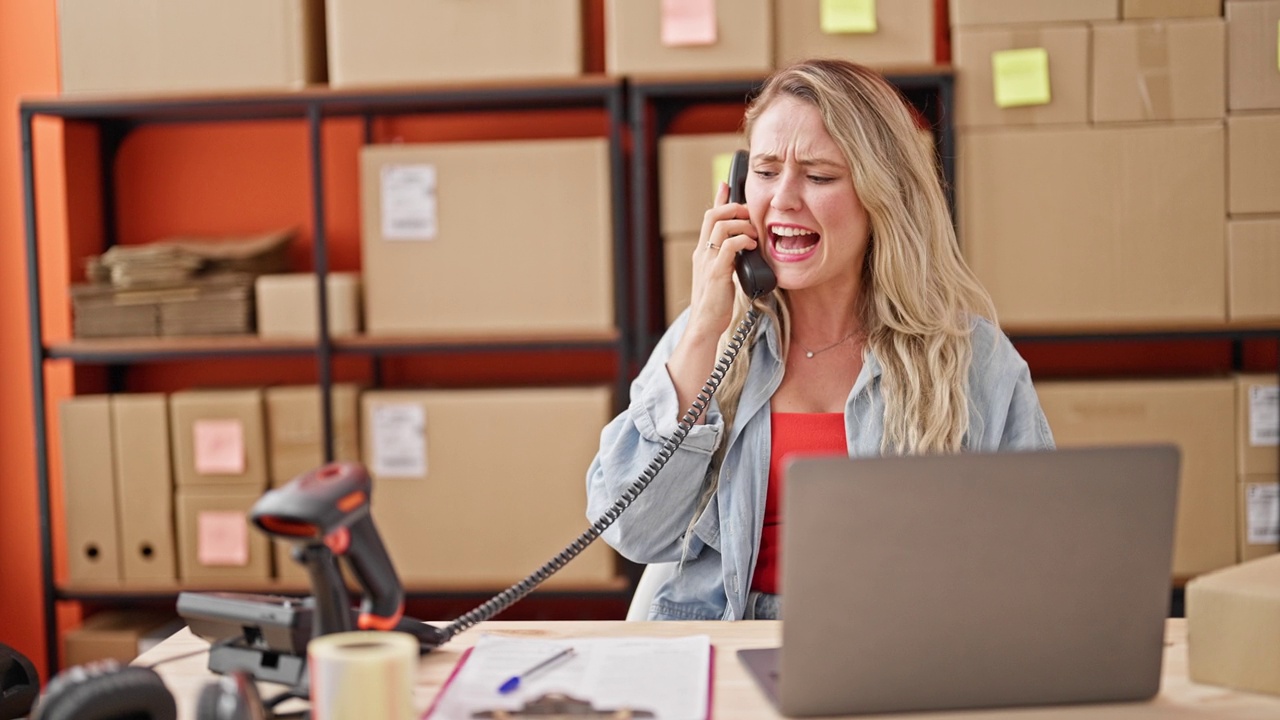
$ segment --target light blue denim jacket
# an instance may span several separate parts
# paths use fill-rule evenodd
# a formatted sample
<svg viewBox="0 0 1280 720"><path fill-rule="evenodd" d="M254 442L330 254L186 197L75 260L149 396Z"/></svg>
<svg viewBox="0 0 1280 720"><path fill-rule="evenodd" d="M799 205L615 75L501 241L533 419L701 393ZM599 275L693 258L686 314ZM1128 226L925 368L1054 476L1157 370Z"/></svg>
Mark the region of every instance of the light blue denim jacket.
<svg viewBox="0 0 1280 720"><path fill-rule="evenodd" d="M705 425L696 425L650 485L602 536L623 556L639 564L678 561L682 555L685 532L699 500L703 478L720 443L729 442L716 494L695 524L685 564L657 591L649 613L651 619L742 619L757 554L764 513L771 448L770 398L781 382L783 371L778 334L768 317L762 317L735 424L726 437L723 421L714 398ZM667 331L631 387L631 405L602 430L600 449L587 475L588 517L594 520L606 511L653 459L667 437L677 429L677 419L683 412L665 365L688 320L687 310ZM977 319L972 330L973 361L969 375L970 428L964 446L971 451L1053 448L1052 435L1035 393L1027 365L1002 332L985 319ZM884 401L880 389L881 368L875 357L869 354L845 404L845 428L850 456L878 456L883 432Z"/></svg>

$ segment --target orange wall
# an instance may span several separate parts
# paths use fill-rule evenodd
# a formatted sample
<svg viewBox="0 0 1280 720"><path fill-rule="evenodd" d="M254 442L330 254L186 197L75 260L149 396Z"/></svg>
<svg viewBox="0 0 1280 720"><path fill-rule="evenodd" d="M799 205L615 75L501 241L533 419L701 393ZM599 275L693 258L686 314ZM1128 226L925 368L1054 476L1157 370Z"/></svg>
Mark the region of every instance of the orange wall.
<svg viewBox="0 0 1280 720"><path fill-rule="evenodd" d="M43 672L44 656L34 455L26 290L17 100L22 96L57 92L57 63L54 4L46 0L6 0L0 3L0 239L0 380L6 411L0 414L0 455L5 470L0 474L0 630L0 641L24 651ZM37 140L42 162L37 169L41 215L50 232L59 232L61 199L60 134L55 124L42 123Z"/></svg>

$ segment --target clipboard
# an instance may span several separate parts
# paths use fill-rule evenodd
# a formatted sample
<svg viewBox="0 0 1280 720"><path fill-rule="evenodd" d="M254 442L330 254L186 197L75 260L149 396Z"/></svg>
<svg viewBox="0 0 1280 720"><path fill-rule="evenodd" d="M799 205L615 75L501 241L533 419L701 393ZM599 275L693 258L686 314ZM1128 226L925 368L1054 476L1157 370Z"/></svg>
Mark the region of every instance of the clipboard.
<svg viewBox="0 0 1280 720"><path fill-rule="evenodd" d="M627 718L661 720L710 720L713 706L714 650L707 635L684 638L642 638L638 637L549 639L487 635L461 656L421 720L599 720ZM582 660L578 667L552 673L545 681L533 682L513 697L500 696L496 679L533 657L567 645L574 646ZM649 674L642 665L644 656L660 658L647 662L662 669ZM673 673L694 675L670 682ZM618 699L630 692L631 702ZM621 696L617 693L623 685L628 686Z"/></svg>

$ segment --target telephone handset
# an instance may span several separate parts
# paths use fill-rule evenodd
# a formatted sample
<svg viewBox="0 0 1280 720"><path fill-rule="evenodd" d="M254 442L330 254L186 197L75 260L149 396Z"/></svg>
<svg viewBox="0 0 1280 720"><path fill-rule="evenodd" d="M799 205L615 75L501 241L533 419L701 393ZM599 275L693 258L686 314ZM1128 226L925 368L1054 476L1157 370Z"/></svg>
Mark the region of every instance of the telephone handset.
<svg viewBox="0 0 1280 720"><path fill-rule="evenodd" d="M743 291L752 299L771 292L777 285L776 276L763 257L762 250L764 239L760 237L756 249L739 251L736 260L736 272ZM745 183L748 172L748 152L740 150L734 154L730 166L728 182L729 188L729 203L745 203Z"/></svg>

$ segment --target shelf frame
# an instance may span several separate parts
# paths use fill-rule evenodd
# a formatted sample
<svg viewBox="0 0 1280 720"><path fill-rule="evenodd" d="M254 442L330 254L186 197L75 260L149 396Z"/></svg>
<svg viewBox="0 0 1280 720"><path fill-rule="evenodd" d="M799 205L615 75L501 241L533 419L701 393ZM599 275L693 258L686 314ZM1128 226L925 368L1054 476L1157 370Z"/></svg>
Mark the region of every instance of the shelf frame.
<svg viewBox="0 0 1280 720"><path fill-rule="evenodd" d="M59 360L112 366L135 362L164 362L229 357L315 357L322 398L325 458L332 460L334 449L330 400L332 359L339 353L370 356L452 354L472 352L551 353L606 350L618 356L614 380L615 405L623 406L629 381L627 360L632 354L631 275L625 268L629 250L626 199L627 155L625 151L626 83L622 78L592 75L564 80L449 84L335 90L319 87L298 91L231 94L92 96L29 98L19 103L29 337L33 401L45 643L50 675L59 668L59 640L56 603L61 600L93 598L56 587L49 479L46 361ZM596 336L552 335L540 337L506 336L461 339L417 338L338 340L328 334L326 204L323 184L324 120L354 116L363 119L365 143L373 141L373 117L483 112L521 112L569 108L600 109L606 117L609 150L615 332ZM315 341L273 341L215 338L146 341L142 344L83 341L49 344L45 340L40 292L40 243L36 211L34 125L39 117L92 124L98 131L104 243L109 247L118 241L114 168L122 144L133 131L149 125L298 120L306 125L309 167L319 335Z"/></svg>

